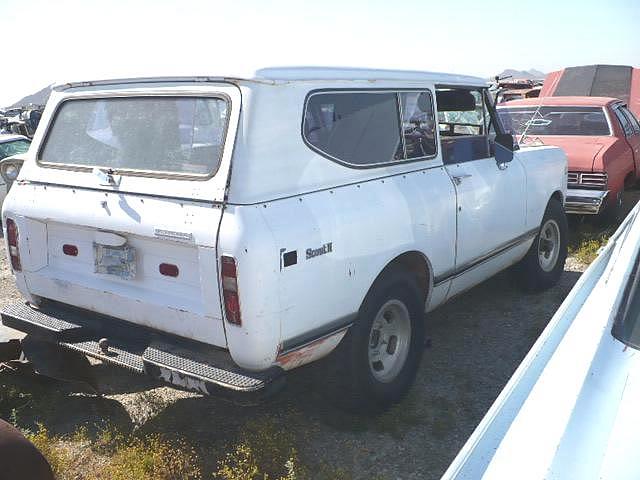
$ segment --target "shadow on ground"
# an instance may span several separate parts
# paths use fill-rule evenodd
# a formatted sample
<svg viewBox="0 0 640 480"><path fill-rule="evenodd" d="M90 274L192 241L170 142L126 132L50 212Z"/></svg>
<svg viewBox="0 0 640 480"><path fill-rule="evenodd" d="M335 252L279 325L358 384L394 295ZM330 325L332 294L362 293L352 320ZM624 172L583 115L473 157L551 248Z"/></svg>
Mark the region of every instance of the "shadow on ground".
<svg viewBox="0 0 640 480"><path fill-rule="evenodd" d="M306 464L338 466L357 478L439 478L579 277L579 273L567 271L558 286L542 294L526 295L514 287L510 273L503 273L466 293L427 316L431 347L426 351L415 385L406 399L390 411L376 418L364 418L343 413L326 402L322 394L322 378L315 367L302 368L289 375L287 388L268 403L254 407L241 407L225 401L176 391L119 369L97 365L106 396L94 396L79 385L54 381L26 374L5 372L0 375L0 415L32 430L39 421L53 434L69 434L82 424L90 429L107 422L124 431L136 430L143 434L160 433L169 437L180 437L213 453L205 458L205 466L213 470L217 461L250 425L267 420L295 436L300 455Z"/></svg>

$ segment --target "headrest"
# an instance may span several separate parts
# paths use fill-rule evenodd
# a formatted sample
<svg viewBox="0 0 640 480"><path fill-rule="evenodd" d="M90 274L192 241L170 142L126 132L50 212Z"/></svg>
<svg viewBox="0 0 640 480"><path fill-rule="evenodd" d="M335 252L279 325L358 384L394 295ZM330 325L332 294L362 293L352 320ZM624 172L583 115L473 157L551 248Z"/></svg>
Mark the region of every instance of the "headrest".
<svg viewBox="0 0 640 480"><path fill-rule="evenodd" d="M441 90L436 92L436 98L439 111L474 111L476 108L476 102L475 98L471 92L467 90Z"/></svg>

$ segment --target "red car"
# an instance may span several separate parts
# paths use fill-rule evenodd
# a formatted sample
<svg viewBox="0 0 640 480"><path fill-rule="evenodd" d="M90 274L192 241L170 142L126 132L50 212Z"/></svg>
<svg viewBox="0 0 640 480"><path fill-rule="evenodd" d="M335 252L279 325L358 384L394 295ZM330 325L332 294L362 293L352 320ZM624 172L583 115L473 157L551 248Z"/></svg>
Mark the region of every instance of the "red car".
<svg viewBox="0 0 640 480"><path fill-rule="evenodd" d="M544 97L512 101L497 107L503 126L523 144L543 144L561 147L567 154L569 167L567 196L565 206L567 213L580 214L599 214L611 220L618 219L622 210L622 195L625 188L636 183L640 176L640 124L624 103L618 99L601 97Z"/></svg>

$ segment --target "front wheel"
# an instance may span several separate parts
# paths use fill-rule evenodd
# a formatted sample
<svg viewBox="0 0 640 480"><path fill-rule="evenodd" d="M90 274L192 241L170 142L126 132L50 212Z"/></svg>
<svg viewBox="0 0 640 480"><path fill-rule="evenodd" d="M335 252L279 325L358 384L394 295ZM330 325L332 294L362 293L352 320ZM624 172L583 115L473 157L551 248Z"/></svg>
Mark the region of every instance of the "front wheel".
<svg viewBox="0 0 640 480"><path fill-rule="evenodd" d="M619 224L624 218L624 190L621 190L615 195L611 197L611 202L605 206L604 210L598 214L597 218L598 222L601 226L606 227Z"/></svg>
<svg viewBox="0 0 640 480"><path fill-rule="evenodd" d="M528 291L541 291L549 288L557 283L563 271L567 254L568 227L565 213L561 203L556 199L551 199L546 210L539 230L527 254L515 267L515 272L522 287Z"/></svg>
<svg viewBox="0 0 640 480"><path fill-rule="evenodd" d="M332 399L342 407L355 412L377 412L385 409L402 398L411 386L418 368L424 346L424 295L420 291L412 275L401 271L391 271L375 283L361 306L357 319L341 343L328 359L328 388Z"/></svg>

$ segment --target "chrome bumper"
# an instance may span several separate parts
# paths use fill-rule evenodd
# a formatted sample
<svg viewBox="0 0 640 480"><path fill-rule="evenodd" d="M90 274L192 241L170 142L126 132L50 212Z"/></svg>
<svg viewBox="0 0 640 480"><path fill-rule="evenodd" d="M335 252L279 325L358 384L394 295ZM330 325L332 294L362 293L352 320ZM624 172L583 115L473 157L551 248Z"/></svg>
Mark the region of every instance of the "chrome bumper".
<svg viewBox="0 0 640 480"><path fill-rule="evenodd" d="M565 204L565 211L569 214L598 214L602 211L606 204L606 200L610 191L604 191L584 189L568 189Z"/></svg>

